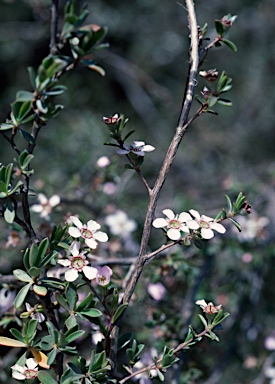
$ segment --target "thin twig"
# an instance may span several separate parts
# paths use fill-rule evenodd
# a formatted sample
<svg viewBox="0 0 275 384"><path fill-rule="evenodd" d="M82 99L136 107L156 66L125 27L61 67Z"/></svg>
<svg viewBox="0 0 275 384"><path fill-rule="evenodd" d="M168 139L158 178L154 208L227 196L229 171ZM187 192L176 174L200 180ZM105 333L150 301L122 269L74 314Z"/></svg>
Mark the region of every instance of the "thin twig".
<svg viewBox="0 0 275 384"><path fill-rule="evenodd" d="M56 45L57 37L58 17L58 5L59 1L57 0L52 0L51 13L51 28L50 47L50 53L53 55L57 53L57 43Z"/></svg>
<svg viewBox="0 0 275 384"><path fill-rule="evenodd" d="M123 299L123 304L129 304L133 293L146 261L147 246L150 238L151 228L159 195L175 156L181 141L188 128L187 121L194 95L195 87L197 83L196 79L197 75L199 62L198 47L199 43L198 36L198 29L193 0L186 0L186 4L188 13L190 34L191 41L190 48L190 65L182 108L177 129L175 134L169 147L162 166L157 179L150 195L150 199L145 220L139 254L134 270L127 286L126 287ZM118 331L123 315L121 317L117 322L113 330L113 344L111 347L111 353L110 358L112 363L112 367L114 370L116 363L116 356Z"/></svg>

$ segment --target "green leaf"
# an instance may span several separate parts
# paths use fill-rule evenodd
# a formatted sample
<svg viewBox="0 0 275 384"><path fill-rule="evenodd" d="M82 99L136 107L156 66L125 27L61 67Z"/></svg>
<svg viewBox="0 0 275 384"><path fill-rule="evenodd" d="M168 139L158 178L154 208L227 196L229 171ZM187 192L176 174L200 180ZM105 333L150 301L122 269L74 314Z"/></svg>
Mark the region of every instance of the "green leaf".
<svg viewBox="0 0 275 384"><path fill-rule="evenodd" d="M35 278L41 274L42 270L41 268L33 267L32 266L29 270L29 273L32 278Z"/></svg>
<svg viewBox="0 0 275 384"><path fill-rule="evenodd" d="M57 291L55 298L56 296L56 299L61 306L66 310L69 312L70 310L70 308L67 302L63 296L59 293Z"/></svg>
<svg viewBox="0 0 275 384"><path fill-rule="evenodd" d="M98 317L102 316L102 312L99 310L95 308L91 308L89 309L85 309L80 311L81 314L85 316L94 317Z"/></svg>
<svg viewBox="0 0 275 384"><path fill-rule="evenodd" d="M83 301L79 303L79 304L76 309L76 311L81 312L83 310L89 308L93 300L93 294L91 293L89 293Z"/></svg>
<svg viewBox="0 0 275 384"><path fill-rule="evenodd" d="M37 295L41 296L45 296L47 293L47 289L46 287L34 284L33 286L33 290Z"/></svg>
<svg viewBox="0 0 275 384"><path fill-rule="evenodd" d="M8 192L6 184L4 181L0 181L0 192L4 195L1 197L6 197L7 195L7 190Z"/></svg>
<svg viewBox="0 0 275 384"><path fill-rule="evenodd" d="M28 322L26 336L29 340L33 340L33 339L35 336L37 328L38 322L38 320L34 319L32 319Z"/></svg>
<svg viewBox="0 0 275 384"><path fill-rule="evenodd" d="M133 337L133 334L131 333L125 333L121 335L118 339L117 351L118 350L119 350L123 348L130 343Z"/></svg>
<svg viewBox="0 0 275 384"><path fill-rule="evenodd" d="M73 333L68 336L66 336L66 342L69 343L70 343L80 337L84 334L85 334L85 331L79 330Z"/></svg>
<svg viewBox="0 0 275 384"><path fill-rule="evenodd" d="M72 314L66 319L65 323L67 328L70 329L76 326L77 325L78 325L76 318L77 317L73 314Z"/></svg>
<svg viewBox="0 0 275 384"><path fill-rule="evenodd" d="M4 213L4 217L5 221L9 224L12 224L14 220L15 216L15 211L14 206L12 202L13 201L8 200L6 205Z"/></svg>
<svg viewBox="0 0 275 384"><path fill-rule="evenodd" d="M101 67L97 65L93 64L92 65L88 65L87 67L92 70L97 72L98 73L103 77L106 75L106 71Z"/></svg>
<svg viewBox="0 0 275 384"><path fill-rule="evenodd" d="M28 101L32 101L32 100L34 96L32 92L24 91L18 91L16 95L16 101L24 102Z"/></svg>
<svg viewBox="0 0 275 384"><path fill-rule="evenodd" d="M219 20L215 20L215 26L217 34L221 36L224 34L224 27L221 21Z"/></svg>
<svg viewBox="0 0 275 384"><path fill-rule="evenodd" d="M39 371L38 372L37 376L39 380L42 384L57 384L57 381L53 379L47 371L43 371L41 370Z"/></svg>
<svg viewBox="0 0 275 384"><path fill-rule="evenodd" d="M33 282L33 279L24 271L20 269L15 269L13 272L14 276L19 280L25 282L29 282L27 283Z"/></svg>
<svg viewBox="0 0 275 384"><path fill-rule="evenodd" d="M198 315L201 321L205 328L209 327L208 326L206 319L204 318L205 317L200 314Z"/></svg>
<svg viewBox="0 0 275 384"><path fill-rule="evenodd" d="M9 191L9 195L11 195L18 191L18 190L21 186L22 184L23 186L23 183L20 179L13 188Z"/></svg>
<svg viewBox="0 0 275 384"><path fill-rule="evenodd" d="M67 301L69 304L71 310L74 310L76 305L76 303L78 299L78 297L76 289L73 284L69 283L66 290L65 294Z"/></svg>
<svg viewBox="0 0 275 384"><path fill-rule="evenodd" d="M242 231L242 227L241 226L236 220L232 218L228 218L228 220L232 222L238 230L240 233Z"/></svg>
<svg viewBox="0 0 275 384"><path fill-rule="evenodd" d="M220 98L218 98L218 104L226 106L230 106L229 107L233 105L231 101L226 99Z"/></svg>
<svg viewBox="0 0 275 384"><path fill-rule="evenodd" d="M29 67L27 68L30 80L30 82L34 90L36 88L36 84L35 79L36 76L35 71L33 67Z"/></svg>
<svg viewBox="0 0 275 384"><path fill-rule="evenodd" d="M48 238L44 238L40 243L38 247L37 263L40 264L45 255L47 251L48 245L49 247L49 242Z"/></svg>
<svg viewBox="0 0 275 384"><path fill-rule="evenodd" d="M39 267L43 267L49 264L52 259L56 256L58 252L54 251L51 252L43 258L44 259L40 262Z"/></svg>
<svg viewBox="0 0 275 384"><path fill-rule="evenodd" d="M53 364L56 358L57 353L57 349L55 347L48 355L47 364L49 365Z"/></svg>
<svg viewBox="0 0 275 384"><path fill-rule="evenodd" d="M43 93L44 95L51 96L56 96L64 93L67 89L68 88L62 85L57 85L59 86L55 86Z"/></svg>
<svg viewBox="0 0 275 384"><path fill-rule="evenodd" d="M16 309L20 308L22 304L23 304L28 293L32 285L32 282L29 283L21 288L16 297L14 302L14 306Z"/></svg>
<svg viewBox="0 0 275 384"><path fill-rule="evenodd" d="M19 129L19 131L22 136L28 143L33 144L35 143L35 140L34 139L29 133L22 129Z"/></svg>
<svg viewBox="0 0 275 384"><path fill-rule="evenodd" d="M128 306L128 304L123 304L119 306L116 311L112 319L112 323L113 325L116 321L122 314Z"/></svg>
<svg viewBox="0 0 275 384"><path fill-rule="evenodd" d="M36 263L38 256L38 248L36 244L32 244L31 248L30 249L30 254L29 258L30 266L37 266Z"/></svg>
<svg viewBox="0 0 275 384"><path fill-rule="evenodd" d="M237 52L237 48L235 44L231 41L226 39L222 39L221 41L225 44L236 53Z"/></svg>
<svg viewBox="0 0 275 384"><path fill-rule="evenodd" d="M19 121L23 120L28 114L30 111L32 107L31 102L29 101L25 101L27 102L23 102L19 110L18 115L17 117Z"/></svg>
<svg viewBox="0 0 275 384"><path fill-rule="evenodd" d="M10 123L1 123L0 126L0 130L8 130L14 128L14 124Z"/></svg>
<svg viewBox="0 0 275 384"><path fill-rule="evenodd" d="M10 330L11 334L17 339L21 342L25 344L26 344L24 337L21 332L20 333L17 329L13 328L11 329Z"/></svg>
<svg viewBox="0 0 275 384"><path fill-rule="evenodd" d="M226 200L228 207L228 211L231 212L232 212L233 207L232 204L231 200L228 195L225 195Z"/></svg>

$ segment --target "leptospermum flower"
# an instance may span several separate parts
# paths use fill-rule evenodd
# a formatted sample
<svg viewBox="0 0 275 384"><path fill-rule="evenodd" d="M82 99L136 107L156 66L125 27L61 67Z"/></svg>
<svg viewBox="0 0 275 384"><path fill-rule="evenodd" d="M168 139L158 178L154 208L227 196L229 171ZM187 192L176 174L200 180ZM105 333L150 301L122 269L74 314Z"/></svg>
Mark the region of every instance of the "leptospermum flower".
<svg viewBox="0 0 275 384"><path fill-rule="evenodd" d="M103 242L107 242L108 238L107 234L101 231L97 231L101 228L100 224L95 221L91 220L86 224L82 224L82 222L75 216L70 216L70 218L71 222L77 227L70 227L68 231L71 236L75 238L79 238L80 237L84 238L85 242L88 247L92 249L96 249L97 247L97 241Z"/></svg>
<svg viewBox="0 0 275 384"><path fill-rule="evenodd" d="M127 214L123 211L121 210L117 210L117 211L111 214L106 217L105 222L109 227L110 228L110 232L114 235L121 235L122 237L126 237L137 228L137 223L133 220L129 218Z"/></svg>
<svg viewBox="0 0 275 384"><path fill-rule="evenodd" d="M123 148L117 150L116 152L121 155L129 154L131 152L139 156L144 156L145 154L145 152L150 152L154 150L155 149L153 146L149 145L145 145L145 142L141 141L133 141L133 143L129 146L123 145Z"/></svg>
<svg viewBox="0 0 275 384"><path fill-rule="evenodd" d="M43 193L38 193L38 198L39 204L34 204L31 208L32 212L40 213L40 217L43 218L48 218L54 207L60 204L60 197L57 195L52 195L49 200Z"/></svg>
<svg viewBox="0 0 275 384"><path fill-rule="evenodd" d="M195 219L187 222L187 226L191 229L195 230L200 228L200 233L203 239L210 239L214 237L214 233L213 230L215 230L220 233L224 234L226 230L222 224L215 222L213 218L204 215L200 215L196 210L190 209L192 210L188 210Z"/></svg>
<svg viewBox="0 0 275 384"><path fill-rule="evenodd" d="M35 359L31 358L30 358L26 360L26 366L23 367L17 364L16 364L11 367L12 371L12 377L16 379L16 380L20 380L33 379L37 377L38 371L37 364L38 366L38 364Z"/></svg>
<svg viewBox="0 0 275 384"><path fill-rule="evenodd" d="M222 305L215 306L212 302L206 303L207 302L203 299L201 300L197 300L196 303L198 305L204 310L202 311L208 314L213 314L219 312L220 308L221 310Z"/></svg>
<svg viewBox="0 0 275 384"><path fill-rule="evenodd" d="M113 272L111 268L107 266L103 266L105 267L96 267L97 270L96 279L97 284L102 286L106 286L109 284L111 275L113 274Z"/></svg>
<svg viewBox="0 0 275 384"><path fill-rule="evenodd" d="M72 255L68 259L58 260L58 263L64 266L69 268L65 273L65 280L69 282L75 281L78 277L80 272L83 272L86 277L90 280L95 279L97 274L98 270L94 267L88 266L88 260L87 260L84 252L79 252L80 248L80 243L76 241L71 244L69 249Z"/></svg>
<svg viewBox="0 0 275 384"><path fill-rule="evenodd" d="M186 224L187 221L192 221L192 217L189 213L183 212L177 215L170 209L166 209L162 211L165 216L166 214L167 218L166 219L162 218L158 218L153 221L153 226L156 228L163 228L167 227L168 228L167 232L167 236L172 240L177 240L181 238L181 231L188 233L189 233L189 228Z"/></svg>

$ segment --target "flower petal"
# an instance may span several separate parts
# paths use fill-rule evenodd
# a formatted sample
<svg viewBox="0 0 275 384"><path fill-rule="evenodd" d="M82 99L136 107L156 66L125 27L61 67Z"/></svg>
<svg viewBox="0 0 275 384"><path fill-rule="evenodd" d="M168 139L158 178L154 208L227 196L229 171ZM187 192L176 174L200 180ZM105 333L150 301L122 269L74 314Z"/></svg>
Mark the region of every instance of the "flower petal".
<svg viewBox="0 0 275 384"><path fill-rule="evenodd" d="M74 216L70 216L70 219L73 224L80 229L84 226L83 225L81 221L80 221L78 217Z"/></svg>
<svg viewBox="0 0 275 384"><path fill-rule="evenodd" d="M19 365L20 364L16 364L12 366L11 369L16 371L22 373L24 372L25 368Z"/></svg>
<svg viewBox="0 0 275 384"><path fill-rule="evenodd" d="M155 228L162 228L166 226L167 226L167 221L163 218L158 218L154 220L152 224Z"/></svg>
<svg viewBox="0 0 275 384"><path fill-rule="evenodd" d="M205 215L202 215L201 218L201 220L209 222L213 221L214 219Z"/></svg>
<svg viewBox="0 0 275 384"><path fill-rule="evenodd" d="M183 213L180 213L179 217L179 221L182 222L186 222L190 220L192 220L192 218L190 214L186 212L181 212Z"/></svg>
<svg viewBox="0 0 275 384"><path fill-rule="evenodd" d="M87 228L91 231L95 231L101 228L101 225L95 221L93 220L89 220L87 224Z"/></svg>
<svg viewBox="0 0 275 384"><path fill-rule="evenodd" d="M156 149L154 148L156 147L154 147L150 145L144 145L142 149L142 151L146 152L150 152Z"/></svg>
<svg viewBox="0 0 275 384"><path fill-rule="evenodd" d="M192 209L188 211L191 213L190 214L198 220L200 220L200 216L199 212L193 209Z"/></svg>
<svg viewBox="0 0 275 384"><path fill-rule="evenodd" d="M107 242L108 240L108 235L104 232L99 231L97 232L96 232L93 234L95 239L101 242Z"/></svg>
<svg viewBox="0 0 275 384"><path fill-rule="evenodd" d="M176 240L180 239L181 235L180 231L175 229L169 229L167 233L167 236L172 240Z"/></svg>
<svg viewBox="0 0 275 384"><path fill-rule="evenodd" d="M133 147L141 147L145 145L145 142L143 141L133 141L132 146Z"/></svg>
<svg viewBox="0 0 275 384"><path fill-rule="evenodd" d="M33 212L40 213L43 211L43 208L41 204L35 204L31 206L31 209Z"/></svg>
<svg viewBox="0 0 275 384"><path fill-rule="evenodd" d="M16 379L17 380L24 380L26 379L25 375L22 374L16 371L13 371L12 373L12 377Z"/></svg>
<svg viewBox="0 0 275 384"><path fill-rule="evenodd" d="M130 153L130 149L118 149L116 152L117 154L124 155Z"/></svg>
<svg viewBox="0 0 275 384"><path fill-rule="evenodd" d="M214 237L214 231L213 233L212 229L208 228L201 228L201 236L205 239L210 239Z"/></svg>
<svg viewBox="0 0 275 384"><path fill-rule="evenodd" d="M192 220L188 221L187 220L186 224L189 228L195 230L199 228L199 224L196 222L198 221Z"/></svg>
<svg viewBox="0 0 275 384"><path fill-rule="evenodd" d="M90 280L94 279L95 277L96 279L97 272L98 272L96 268L94 267L84 266L83 268L83 272L86 277Z"/></svg>
<svg viewBox="0 0 275 384"><path fill-rule="evenodd" d="M37 362L34 358L28 358L26 361L26 365L29 369L33 369L37 367L38 363Z"/></svg>
<svg viewBox="0 0 275 384"><path fill-rule="evenodd" d="M79 229L75 227L70 227L68 230L68 231L70 235L71 236L75 238L81 237L81 233Z"/></svg>
<svg viewBox="0 0 275 384"><path fill-rule="evenodd" d="M69 249L72 255L75 256L79 255L80 243L76 241L75 241L70 245Z"/></svg>
<svg viewBox="0 0 275 384"><path fill-rule="evenodd" d="M162 211L163 213L164 214L171 220L175 218L175 216L174 212L170 209L166 209Z"/></svg>
<svg viewBox="0 0 275 384"><path fill-rule="evenodd" d="M74 269L69 269L69 270L65 272L65 280L69 282L71 282L75 281L78 277L78 271Z"/></svg>
<svg viewBox="0 0 275 384"><path fill-rule="evenodd" d="M97 247L97 242L92 238L90 239L85 239L85 242L88 247L92 249L96 249Z"/></svg>
<svg viewBox="0 0 275 384"><path fill-rule="evenodd" d="M61 200L59 196L58 195L54 195L49 199L49 203L51 207L58 206L56 205L60 204Z"/></svg>
<svg viewBox="0 0 275 384"><path fill-rule="evenodd" d="M199 300L197 300L195 304L199 305L201 308L205 308L203 307L207 306L207 304L205 300L203 299Z"/></svg>
<svg viewBox="0 0 275 384"><path fill-rule="evenodd" d="M138 156L144 156L145 154L145 152L141 150L137 151L136 149L134 150L131 151L131 152Z"/></svg>
<svg viewBox="0 0 275 384"><path fill-rule="evenodd" d="M226 231L226 230L223 225L222 225L218 223L214 222L212 223L211 224L211 228L215 230L220 233L225 233Z"/></svg>
<svg viewBox="0 0 275 384"><path fill-rule="evenodd" d="M43 193L39 193L38 195L38 199L41 204L43 205L48 203L48 199L47 198Z"/></svg>
<svg viewBox="0 0 275 384"><path fill-rule="evenodd" d="M62 260L58 260L57 263L65 267L71 266L69 265L71 264L70 261L67 259L60 259Z"/></svg>

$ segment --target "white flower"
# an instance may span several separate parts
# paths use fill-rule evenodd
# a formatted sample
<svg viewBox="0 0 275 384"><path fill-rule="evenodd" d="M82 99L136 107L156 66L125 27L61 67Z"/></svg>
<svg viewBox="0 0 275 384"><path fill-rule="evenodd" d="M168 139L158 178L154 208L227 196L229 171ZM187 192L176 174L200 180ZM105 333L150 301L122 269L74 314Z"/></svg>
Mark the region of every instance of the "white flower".
<svg viewBox="0 0 275 384"><path fill-rule="evenodd" d="M214 221L214 219L210 217L204 215L200 216L200 214L195 210L192 209L188 211L192 214L191 215L195 218L195 220L191 220L186 223L189 228L195 230L200 228L200 231L202 238L206 239L210 239L214 237L214 233L213 230L215 230L220 233L225 233L226 229L220 224Z"/></svg>
<svg viewBox="0 0 275 384"><path fill-rule="evenodd" d="M155 284L151 283L148 284L147 289L148 292L154 300L159 301L160 301L164 298L166 291L166 289L160 282Z"/></svg>
<svg viewBox="0 0 275 384"><path fill-rule="evenodd" d="M38 213L40 213L40 217L43 218L48 218L49 214L52 212L53 208L59 204L60 204L60 197L57 195L53 195L49 200L43 193L39 193L38 196L38 200L40 204L34 204L31 208L32 211Z"/></svg>
<svg viewBox="0 0 275 384"><path fill-rule="evenodd" d="M30 358L26 360L26 366L23 367L17 364L11 367L12 371L12 377L18 380L33 379L36 377L37 377L38 371L37 364L38 366L38 364L35 359L31 358Z"/></svg>
<svg viewBox="0 0 275 384"><path fill-rule="evenodd" d="M139 156L144 156L145 154L145 152L150 152L154 150L155 149L153 146L149 145L144 145L146 144L142 141L133 141L133 143L129 146L124 145L123 148L124 149L118 149L116 152L119 154L123 155L128 154L131 152Z"/></svg>
<svg viewBox="0 0 275 384"><path fill-rule="evenodd" d="M127 236L137 228L137 224L134 220L130 219L129 218L127 214L123 211L118 209L115 213L111 214L106 217L105 222L110 228L110 232L114 235L116 235Z"/></svg>
<svg viewBox="0 0 275 384"><path fill-rule="evenodd" d="M221 310L222 305L214 306L215 305L211 302L207 303L206 302L203 298L202 300L197 300L196 303L198 305L204 310L202 311L208 314L213 314L219 312L220 308Z"/></svg>
<svg viewBox="0 0 275 384"><path fill-rule="evenodd" d="M70 216L70 217L71 222L77 227L70 227L68 231L71 236L75 238L83 237L85 240L86 245L92 249L95 249L97 246L97 241L104 242L108 241L108 237L106 233L97 230L101 228L100 224L95 221L91 220L86 224L82 224L82 223L78 218L74 216Z"/></svg>
<svg viewBox="0 0 275 384"><path fill-rule="evenodd" d="M97 160L97 161L96 165L100 168L104 168L110 165L110 160L107 156L103 156L101 157Z"/></svg>
<svg viewBox="0 0 275 384"><path fill-rule="evenodd" d="M243 217L243 216L238 217L237 221L238 221L242 228L241 232L238 231L235 226L234 226L232 230L236 233L240 241L245 242L247 242L255 240L261 240L265 239L268 235L268 233L267 228L270 221L267 217L261 216L263 217L256 215L258 214L254 213L252 215L247 217L247 216Z"/></svg>
<svg viewBox="0 0 275 384"><path fill-rule="evenodd" d="M189 228L186 224L186 222L192 220L192 218L190 214L185 212L180 213L179 215L175 215L173 211L170 209L166 209L162 211L167 217L167 219L162 218L158 218L153 221L153 226L156 228L162 228L166 227L168 228L167 235L171 240L177 240L181 238L181 231L189 233Z"/></svg>
<svg viewBox="0 0 275 384"><path fill-rule="evenodd" d="M69 259L59 260L58 259L58 263L70 269L65 272L65 280L71 282L75 281L78 277L79 276L79 272L83 272L86 277L90 280L96 278L97 272L98 272L96 268L88 266L88 262L84 253L84 252L79 253L80 246L80 242L75 241L71 245L69 249L72 255Z"/></svg>

